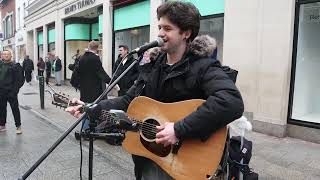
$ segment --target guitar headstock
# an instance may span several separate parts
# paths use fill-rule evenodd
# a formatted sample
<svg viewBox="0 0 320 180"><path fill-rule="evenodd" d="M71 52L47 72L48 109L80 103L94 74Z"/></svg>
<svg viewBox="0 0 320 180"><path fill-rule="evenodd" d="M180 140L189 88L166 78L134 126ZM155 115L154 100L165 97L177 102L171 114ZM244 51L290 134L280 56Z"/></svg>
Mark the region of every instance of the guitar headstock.
<svg viewBox="0 0 320 180"><path fill-rule="evenodd" d="M67 108L68 106L72 106L70 104L70 100L69 96L65 95L66 94L57 93L53 93L52 96L53 100L52 98L52 104L58 106L58 107Z"/></svg>

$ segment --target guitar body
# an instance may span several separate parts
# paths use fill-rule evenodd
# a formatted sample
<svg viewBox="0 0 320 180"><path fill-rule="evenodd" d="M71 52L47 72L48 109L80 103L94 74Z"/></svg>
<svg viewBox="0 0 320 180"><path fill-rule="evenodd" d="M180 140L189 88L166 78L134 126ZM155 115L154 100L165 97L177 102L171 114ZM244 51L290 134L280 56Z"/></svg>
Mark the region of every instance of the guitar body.
<svg viewBox="0 0 320 180"><path fill-rule="evenodd" d="M138 119L144 122L148 122L146 126L142 127L142 131L136 132L127 131L125 140L123 142L123 147L131 154L142 156L151 159L156 163L172 177L177 180L184 179L207 179L207 175L212 175L217 168L220 162L224 149L227 133L226 128L222 128L213 134L205 141L191 139L182 141L181 145L178 149L177 153L173 153L171 148L172 146L165 147L160 144L156 144L154 134L149 136L149 133L143 133L143 129L148 129L150 124L163 124L166 122L176 122L182 119L196 110L204 101L199 99L183 101L174 103L162 103L147 97L142 96L134 99L129 106L127 113L130 118Z"/></svg>

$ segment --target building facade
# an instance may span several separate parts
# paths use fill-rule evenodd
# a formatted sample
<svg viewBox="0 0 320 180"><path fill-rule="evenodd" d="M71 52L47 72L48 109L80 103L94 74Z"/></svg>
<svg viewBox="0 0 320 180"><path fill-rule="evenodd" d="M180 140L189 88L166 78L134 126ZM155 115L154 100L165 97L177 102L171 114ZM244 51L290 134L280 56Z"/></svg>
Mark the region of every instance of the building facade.
<svg viewBox="0 0 320 180"><path fill-rule="evenodd" d="M1 18L2 16L1 22L3 33L2 47L3 49L7 49L13 52L13 58L15 61L15 0L2 0L0 1L1 11Z"/></svg>
<svg viewBox="0 0 320 180"><path fill-rule="evenodd" d="M26 55L26 34L24 18L27 14L26 13L26 7L28 4L28 0L16 0L15 5L15 10L16 14L15 23L16 30L15 37L15 53L16 61L21 63L25 57Z"/></svg>
<svg viewBox="0 0 320 180"><path fill-rule="evenodd" d="M245 114L253 124L254 130L280 137L291 136L316 142L320 142L320 102L317 93L320 86L316 78L320 71L315 70L320 66L318 55L320 46L318 39L320 23L319 19L320 5L319 0L248 0L244 2L229 0L185 0L194 4L199 10L201 14L201 21L200 34L208 34L216 38L218 43L218 52L217 59L239 71L237 85L242 93L245 104ZM34 59L46 56L48 52L53 52L63 60L64 74L65 79L70 78L71 73L66 67L73 62L72 57L78 49L82 52L87 46L88 41L97 40L101 42L101 55L103 66L110 75L113 64L118 55L118 46L123 44L127 45L132 49L156 38L158 30L157 24L156 9L164 0L71 0L34 0L27 7L28 15L25 20L27 35L27 53Z"/></svg>

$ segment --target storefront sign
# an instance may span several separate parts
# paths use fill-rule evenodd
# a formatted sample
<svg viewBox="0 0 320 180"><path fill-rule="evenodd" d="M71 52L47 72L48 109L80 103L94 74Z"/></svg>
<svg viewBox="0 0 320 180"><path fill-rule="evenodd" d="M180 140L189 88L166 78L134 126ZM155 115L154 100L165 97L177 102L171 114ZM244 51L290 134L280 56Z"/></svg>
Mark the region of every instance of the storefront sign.
<svg viewBox="0 0 320 180"><path fill-rule="evenodd" d="M85 7L91 5L95 3L95 0L83 0L81 1L80 1L69 6L65 8L65 13L66 15L70 13Z"/></svg>
<svg viewBox="0 0 320 180"><path fill-rule="evenodd" d="M319 23L320 21L320 8L318 7L311 7L313 8L308 7L310 8L304 8L303 11L303 17L302 21L303 21L307 23Z"/></svg>

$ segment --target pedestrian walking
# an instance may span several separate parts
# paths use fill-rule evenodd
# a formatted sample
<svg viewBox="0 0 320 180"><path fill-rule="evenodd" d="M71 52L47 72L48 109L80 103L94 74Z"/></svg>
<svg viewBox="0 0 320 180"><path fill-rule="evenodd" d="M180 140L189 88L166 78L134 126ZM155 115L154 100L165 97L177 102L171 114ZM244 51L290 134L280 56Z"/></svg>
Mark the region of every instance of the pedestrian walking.
<svg viewBox="0 0 320 180"><path fill-rule="evenodd" d="M45 80L47 85L48 85L50 77L51 77L51 69L52 67L50 59L47 57L46 60L45 64L46 78Z"/></svg>
<svg viewBox="0 0 320 180"><path fill-rule="evenodd" d="M38 76L43 76L43 73L45 69L45 63L42 58L43 57L40 57L37 64L38 70Z"/></svg>
<svg viewBox="0 0 320 180"><path fill-rule="evenodd" d="M103 83L109 83L111 79L110 78L103 68L99 57L97 54L99 45L96 41L91 41L88 45L88 49L81 57L79 61L79 65L80 85L80 99L85 102L90 103L91 103L102 94L104 88L103 87Z"/></svg>
<svg viewBox="0 0 320 180"><path fill-rule="evenodd" d="M62 64L60 59L57 55L53 64L54 71L55 75L56 83L55 85L57 86L61 86L62 76L61 72L62 68Z"/></svg>
<svg viewBox="0 0 320 180"><path fill-rule="evenodd" d="M28 55L27 55L24 60L23 63L23 69L26 81L28 83L31 85L32 75L32 71L34 70L34 66L33 62L29 57Z"/></svg>
<svg viewBox="0 0 320 180"><path fill-rule="evenodd" d="M24 83L24 78L23 69L19 63L14 63L11 58L12 58L12 53L8 50L4 50L1 55L2 61L0 61L0 132L6 131L6 127L7 109L7 101L10 104L14 118L15 122L16 130L17 135L22 133L21 124L21 120L18 99L18 94L19 90L22 86Z"/></svg>

